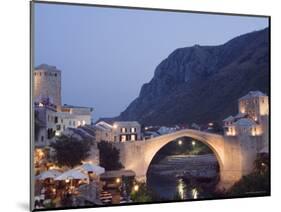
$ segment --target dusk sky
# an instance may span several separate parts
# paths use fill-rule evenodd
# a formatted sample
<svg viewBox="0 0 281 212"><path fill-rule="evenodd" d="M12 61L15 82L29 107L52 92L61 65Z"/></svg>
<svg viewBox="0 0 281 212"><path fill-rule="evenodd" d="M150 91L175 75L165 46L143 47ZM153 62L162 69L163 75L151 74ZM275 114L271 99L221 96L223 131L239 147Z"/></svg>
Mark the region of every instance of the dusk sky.
<svg viewBox="0 0 281 212"><path fill-rule="evenodd" d="M222 44L239 35L256 30L262 29L268 26L268 18L248 17L169 12L103 8L35 3L35 66L44 63L55 66L62 71L62 102L64 103L82 106L89 106L95 109L93 116L95 120L101 117L111 117L119 115L138 95L143 84L150 81L153 76L155 67L173 51L178 48L196 45L217 45Z"/></svg>

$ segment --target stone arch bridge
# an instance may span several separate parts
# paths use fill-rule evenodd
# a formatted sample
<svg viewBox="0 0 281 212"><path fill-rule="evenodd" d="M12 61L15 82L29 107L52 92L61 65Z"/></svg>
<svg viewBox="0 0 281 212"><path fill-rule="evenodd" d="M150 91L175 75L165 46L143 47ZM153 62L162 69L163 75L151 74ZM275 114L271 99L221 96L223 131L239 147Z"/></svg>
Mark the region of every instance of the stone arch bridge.
<svg viewBox="0 0 281 212"><path fill-rule="evenodd" d="M227 189L237 181L244 175L250 173L253 167L253 162L256 158L257 150L258 138L248 136L244 138L230 137L196 130L186 129L163 135L150 139L131 142L118 143L114 145L120 150L120 159L125 169L133 170L136 174L136 177L141 180L146 180L146 175L150 164L153 158L162 147L169 143L182 137L189 137L202 142L208 146L214 153L218 161L220 169L220 180L219 187ZM189 140L184 142L190 142Z"/></svg>

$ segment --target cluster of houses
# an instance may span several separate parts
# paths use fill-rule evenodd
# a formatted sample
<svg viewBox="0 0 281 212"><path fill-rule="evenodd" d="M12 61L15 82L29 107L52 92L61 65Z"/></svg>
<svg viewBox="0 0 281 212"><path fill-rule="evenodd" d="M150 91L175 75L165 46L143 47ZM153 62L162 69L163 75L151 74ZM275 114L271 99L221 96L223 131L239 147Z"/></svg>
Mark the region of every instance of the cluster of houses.
<svg viewBox="0 0 281 212"><path fill-rule="evenodd" d="M263 136L268 139L269 109L268 96L263 93L259 91L250 91L248 94L242 97L238 101L238 113L234 116L230 116L223 120L224 134L227 136Z"/></svg>
<svg viewBox="0 0 281 212"><path fill-rule="evenodd" d="M82 140L86 138L91 139L97 142L101 141L116 142L122 142L142 140L173 132L180 129L180 127L153 127L153 126L142 128L140 124L136 121L105 121L101 120L94 124L92 122L92 116L93 108L89 107L75 106L66 104L62 104L61 97L61 71L54 66L43 64L35 68L33 75L34 79L34 99L35 119L37 130L35 138L35 147L45 147L56 141L56 137L62 135L70 135L74 136L78 139Z"/></svg>
<svg viewBox="0 0 281 212"><path fill-rule="evenodd" d="M202 130L202 126L193 123L190 127L177 125L173 127L157 126L149 126L143 127L136 121L107 121L101 120L94 124L92 122L92 116L93 108L69 105L61 103L61 71L54 66L43 64L34 69L34 97L35 121L37 126L35 140L35 147L44 147L55 141L56 137L62 135L72 135L81 140L87 138L94 140L96 142L104 141L113 142L124 142L148 139L161 135L171 133L181 129L190 128L198 130ZM263 135L268 136L268 117L269 111L268 100L268 96L259 91L250 91L249 93L238 100L238 114L234 116L230 116L223 120L224 136L240 136L244 135L253 136L258 136ZM208 123L204 129L208 131L212 129L214 123Z"/></svg>

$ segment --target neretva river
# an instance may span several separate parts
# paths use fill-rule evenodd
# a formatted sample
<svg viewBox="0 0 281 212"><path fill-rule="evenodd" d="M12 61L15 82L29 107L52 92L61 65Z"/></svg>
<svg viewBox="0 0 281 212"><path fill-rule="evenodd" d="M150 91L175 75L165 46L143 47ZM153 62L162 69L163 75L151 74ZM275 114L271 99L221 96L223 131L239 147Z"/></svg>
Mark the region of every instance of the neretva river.
<svg viewBox="0 0 281 212"><path fill-rule="evenodd" d="M214 193L218 179L219 172L218 167L217 160L213 154L206 154L204 155L177 155L167 156L163 159L155 164L151 164L147 177L147 185L159 199L164 200L186 200L199 199L210 198L214 197L215 193Z"/></svg>

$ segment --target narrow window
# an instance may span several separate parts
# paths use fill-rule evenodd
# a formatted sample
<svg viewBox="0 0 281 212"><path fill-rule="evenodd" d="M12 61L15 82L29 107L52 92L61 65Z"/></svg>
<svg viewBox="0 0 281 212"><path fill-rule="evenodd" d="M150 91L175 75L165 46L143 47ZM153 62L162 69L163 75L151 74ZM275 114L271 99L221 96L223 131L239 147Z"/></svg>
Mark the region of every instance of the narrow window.
<svg viewBox="0 0 281 212"><path fill-rule="evenodd" d="M136 135L134 134L132 135L131 136L131 141L135 141L136 139Z"/></svg>

